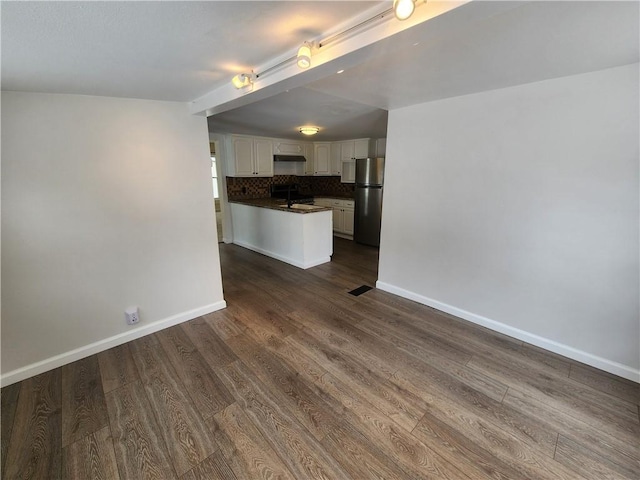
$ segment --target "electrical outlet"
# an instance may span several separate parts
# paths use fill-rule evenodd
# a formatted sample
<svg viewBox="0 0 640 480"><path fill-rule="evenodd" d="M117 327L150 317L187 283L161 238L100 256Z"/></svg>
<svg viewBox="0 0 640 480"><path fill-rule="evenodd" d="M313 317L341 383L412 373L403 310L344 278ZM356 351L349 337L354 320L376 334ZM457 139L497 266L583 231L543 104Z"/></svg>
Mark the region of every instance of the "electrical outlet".
<svg viewBox="0 0 640 480"><path fill-rule="evenodd" d="M133 307L128 307L125 311L125 319L127 324L129 325L133 325L139 323L139 314L138 307L132 306Z"/></svg>

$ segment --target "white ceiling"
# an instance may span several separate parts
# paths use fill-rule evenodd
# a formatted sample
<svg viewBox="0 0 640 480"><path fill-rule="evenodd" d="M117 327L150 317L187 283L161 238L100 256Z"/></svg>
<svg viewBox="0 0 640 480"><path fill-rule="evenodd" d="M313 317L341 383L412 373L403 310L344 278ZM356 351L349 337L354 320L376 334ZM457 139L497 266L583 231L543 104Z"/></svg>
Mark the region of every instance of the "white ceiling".
<svg viewBox="0 0 640 480"><path fill-rule="evenodd" d="M201 2L179 1L157 1L13 2L1 1L2 90L94 95L175 101L190 101L229 81L234 74L248 71L265 60L276 57L317 36L339 23L373 6L379 2L311 1L307 2L269 1L208 1Z"/></svg>
<svg viewBox="0 0 640 480"><path fill-rule="evenodd" d="M383 136L387 109L638 62L639 2L584 1L499 2L474 1L362 49L344 74L333 74L287 92L275 89L273 96L209 118L210 130L299 138L294 127L309 123L323 127L316 140ZM68 93L180 101L192 101L227 83L233 74L248 71L296 48L302 41L315 38L379 3L371 2L242 2L2 2L2 90Z"/></svg>

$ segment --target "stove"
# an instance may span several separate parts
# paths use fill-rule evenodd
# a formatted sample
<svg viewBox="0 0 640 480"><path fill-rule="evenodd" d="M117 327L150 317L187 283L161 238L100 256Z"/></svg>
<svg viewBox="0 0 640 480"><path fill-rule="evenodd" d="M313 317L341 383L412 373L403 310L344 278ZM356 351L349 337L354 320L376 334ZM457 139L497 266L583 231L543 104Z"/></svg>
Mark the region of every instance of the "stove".
<svg viewBox="0 0 640 480"><path fill-rule="evenodd" d="M271 197L290 201L291 203L306 204L313 204L314 200L313 196L300 193L298 184L275 184L271 186Z"/></svg>

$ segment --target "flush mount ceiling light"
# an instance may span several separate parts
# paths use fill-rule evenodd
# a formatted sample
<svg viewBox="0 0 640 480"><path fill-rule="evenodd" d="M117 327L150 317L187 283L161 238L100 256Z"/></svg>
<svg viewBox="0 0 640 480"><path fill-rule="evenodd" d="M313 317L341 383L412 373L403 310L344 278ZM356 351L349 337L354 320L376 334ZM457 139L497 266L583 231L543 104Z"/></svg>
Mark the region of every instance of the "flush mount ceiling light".
<svg viewBox="0 0 640 480"><path fill-rule="evenodd" d="M409 18L413 13L415 9L415 0L394 0L393 4L393 8L395 16L400 20L405 20Z"/></svg>
<svg viewBox="0 0 640 480"><path fill-rule="evenodd" d="M311 45L306 42L299 48L297 55L297 64L299 68L305 69L311 66Z"/></svg>
<svg viewBox="0 0 640 480"><path fill-rule="evenodd" d="M247 74L243 73L237 75L233 77L232 82L235 88L240 89L251 86L253 82L251 74Z"/></svg>
<svg viewBox="0 0 640 480"><path fill-rule="evenodd" d="M299 132L305 135L314 135L318 133L319 132L319 128L314 126L304 126L299 128Z"/></svg>

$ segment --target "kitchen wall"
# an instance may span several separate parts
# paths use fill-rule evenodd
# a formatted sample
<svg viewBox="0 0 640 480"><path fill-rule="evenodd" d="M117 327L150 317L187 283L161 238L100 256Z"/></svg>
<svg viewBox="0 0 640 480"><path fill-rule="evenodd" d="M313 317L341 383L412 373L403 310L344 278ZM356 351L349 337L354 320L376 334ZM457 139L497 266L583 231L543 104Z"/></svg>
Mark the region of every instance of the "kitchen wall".
<svg viewBox="0 0 640 480"><path fill-rule="evenodd" d="M391 111L389 116L385 194L380 252L379 287L619 375L640 381L639 232L639 85L638 64L422 104Z"/></svg>
<svg viewBox="0 0 640 480"><path fill-rule="evenodd" d="M275 175L271 177L246 178L242 177L226 177L228 195L230 200L237 200L269 197L271 184L280 184L295 183L299 184L301 192L311 194L329 196L348 197L352 198L354 193L354 184L340 183L340 176L322 176L322 177L287 175Z"/></svg>
<svg viewBox="0 0 640 480"><path fill-rule="evenodd" d="M213 208L206 118L189 114L187 104L86 96L2 92L2 381L5 385L224 306ZM129 305L139 305L141 322L135 326L126 326L123 311Z"/></svg>

